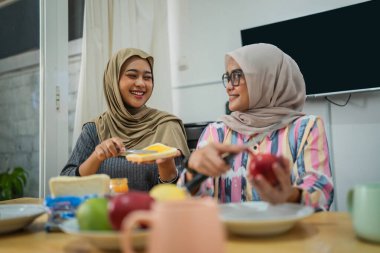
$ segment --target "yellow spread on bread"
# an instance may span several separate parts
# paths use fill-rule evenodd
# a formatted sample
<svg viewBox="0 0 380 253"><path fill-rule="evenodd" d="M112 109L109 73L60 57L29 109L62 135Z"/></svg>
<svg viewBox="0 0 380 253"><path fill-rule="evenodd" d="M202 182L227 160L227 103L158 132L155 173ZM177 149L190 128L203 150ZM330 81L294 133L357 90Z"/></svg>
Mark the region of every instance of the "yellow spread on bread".
<svg viewBox="0 0 380 253"><path fill-rule="evenodd" d="M126 159L129 161L136 162L153 161L157 159L162 158L174 157L177 153L177 149L160 143L156 143L142 149L145 150L157 151L156 153L146 154L130 154L126 155Z"/></svg>

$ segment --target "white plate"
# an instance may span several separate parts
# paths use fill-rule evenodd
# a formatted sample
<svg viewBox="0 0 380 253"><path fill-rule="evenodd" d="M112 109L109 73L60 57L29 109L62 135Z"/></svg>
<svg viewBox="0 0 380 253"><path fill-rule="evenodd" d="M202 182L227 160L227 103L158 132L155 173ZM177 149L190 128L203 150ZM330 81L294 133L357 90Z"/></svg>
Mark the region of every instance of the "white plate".
<svg viewBox="0 0 380 253"><path fill-rule="evenodd" d="M28 225L33 222L33 220L42 214L46 212L46 211L43 205L33 204L2 204L0 207L0 234L12 232L20 229Z"/></svg>
<svg viewBox="0 0 380 253"><path fill-rule="evenodd" d="M287 231L293 227L297 221L309 216L314 213L314 209L311 207L298 204L289 204L291 203L276 205L272 205L266 202L258 202L255 201L251 202L236 203L222 204L220 206L220 216L229 231L234 234L249 236L260 236L281 234Z"/></svg>
<svg viewBox="0 0 380 253"><path fill-rule="evenodd" d="M75 235L79 236L93 244L96 248L107 250L120 250L120 233L115 231L80 231L78 223L76 218L74 218L66 221L58 226L66 233ZM134 249L141 249L145 247L145 245L148 233L146 230L137 230L132 236L132 241Z"/></svg>

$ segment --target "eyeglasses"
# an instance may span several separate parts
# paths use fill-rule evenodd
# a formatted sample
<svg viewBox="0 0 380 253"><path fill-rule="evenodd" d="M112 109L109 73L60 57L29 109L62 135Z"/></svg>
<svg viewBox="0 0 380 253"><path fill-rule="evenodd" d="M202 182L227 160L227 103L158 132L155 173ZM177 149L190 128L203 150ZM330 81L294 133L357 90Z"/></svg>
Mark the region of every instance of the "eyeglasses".
<svg viewBox="0 0 380 253"><path fill-rule="evenodd" d="M227 72L222 75L222 79L224 87L227 87L228 83L231 82L231 85L234 87L236 87L240 85L240 78L245 75L243 73L241 70L233 70L230 75Z"/></svg>

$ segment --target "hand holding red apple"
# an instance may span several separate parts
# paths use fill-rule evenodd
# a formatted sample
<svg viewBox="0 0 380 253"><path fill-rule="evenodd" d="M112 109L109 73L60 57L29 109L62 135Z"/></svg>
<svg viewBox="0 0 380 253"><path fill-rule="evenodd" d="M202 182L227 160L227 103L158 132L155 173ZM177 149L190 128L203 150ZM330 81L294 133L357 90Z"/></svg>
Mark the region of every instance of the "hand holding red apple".
<svg viewBox="0 0 380 253"><path fill-rule="evenodd" d="M254 177L261 175L273 186L275 186L279 184L279 182L276 175L273 169L276 162L282 169L286 169L286 161L284 157L278 156L273 155L268 153L269 154L251 154L251 159L249 167L249 173Z"/></svg>
<svg viewBox="0 0 380 253"><path fill-rule="evenodd" d="M299 200L301 191L297 188L292 186L291 181L290 168L290 164L289 160L283 157L270 154L258 154L250 153L250 159L251 161L248 167L248 178L255 187L262 200L275 204L289 202L296 202Z"/></svg>

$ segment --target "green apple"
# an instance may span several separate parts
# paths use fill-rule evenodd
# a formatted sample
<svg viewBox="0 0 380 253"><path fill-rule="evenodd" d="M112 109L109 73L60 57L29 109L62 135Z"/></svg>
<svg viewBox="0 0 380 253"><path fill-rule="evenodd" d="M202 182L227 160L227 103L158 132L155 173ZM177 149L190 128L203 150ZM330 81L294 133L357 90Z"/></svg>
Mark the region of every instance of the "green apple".
<svg viewBox="0 0 380 253"><path fill-rule="evenodd" d="M80 230L112 230L111 224L108 218L108 210L107 208L108 204L108 200L104 198L92 198L88 199L77 208L76 215Z"/></svg>

